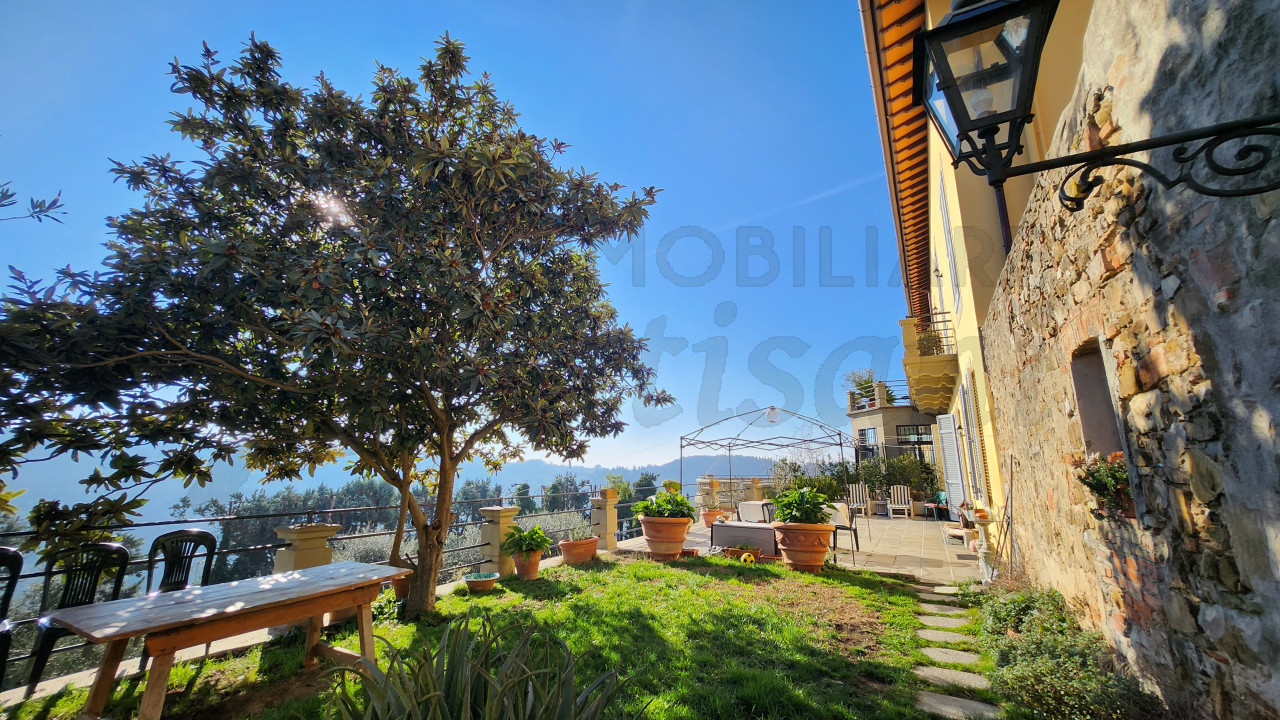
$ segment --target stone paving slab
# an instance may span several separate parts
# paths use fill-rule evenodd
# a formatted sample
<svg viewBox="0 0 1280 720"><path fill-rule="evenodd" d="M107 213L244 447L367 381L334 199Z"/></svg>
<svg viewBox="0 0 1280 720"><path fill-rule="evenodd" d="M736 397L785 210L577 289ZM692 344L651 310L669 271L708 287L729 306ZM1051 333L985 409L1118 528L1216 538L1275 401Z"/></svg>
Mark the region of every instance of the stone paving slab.
<svg viewBox="0 0 1280 720"><path fill-rule="evenodd" d="M968 643L973 641L972 637L964 634L932 629L918 629L915 634L922 639L931 642Z"/></svg>
<svg viewBox="0 0 1280 720"><path fill-rule="evenodd" d="M925 591L917 593L921 600L937 602L958 602L958 598L953 595L942 595L930 592Z"/></svg>
<svg viewBox="0 0 1280 720"><path fill-rule="evenodd" d="M926 615L917 615L917 619L927 626L943 628L957 628L965 625L969 623L968 618L946 617L942 617Z"/></svg>
<svg viewBox="0 0 1280 720"><path fill-rule="evenodd" d="M920 650L933 661L938 662L969 665L976 663L980 660L980 656L975 653L947 648L925 647Z"/></svg>
<svg viewBox="0 0 1280 720"><path fill-rule="evenodd" d="M932 589L934 593L942 595L950 595L954 596L959 594L959 588L955 586L937 586Z"/></svg>
<svg viewBox="0 0 1280 720"><path fill-rule="evenodd" d="M936 615L963 615L968 611L964 608L946 605L941 605L930 603L920 603L920 606L924 612Z"/></svg>
<svg viewBox="0 0 1280 720"><path fill-rule="evenodd" d="M947 686L951 685L976 690L985 690L990 688L990 681L983 676L976 673L937 667L925 666L918 666L912 669L916 675L926 681L941 686Z"/></svg>
<svg viewBox="0 0 1280 720"><path fill-rule="evenodd" d="M995 706L986 703L923 691L918 694L917 709L957 720L966 720L970 718L1001 718L1001 710Z"/></svg>

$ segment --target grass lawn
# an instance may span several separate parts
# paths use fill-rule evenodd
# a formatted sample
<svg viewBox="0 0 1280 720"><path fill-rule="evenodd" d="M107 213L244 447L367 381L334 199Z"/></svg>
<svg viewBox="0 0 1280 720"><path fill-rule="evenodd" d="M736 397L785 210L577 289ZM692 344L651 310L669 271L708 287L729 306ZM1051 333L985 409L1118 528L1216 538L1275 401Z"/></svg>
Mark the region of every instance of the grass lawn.
<svg viewBox="0 0 1280 720"><path fill-rule="evenodd" d="M464 589L441 598L438 609L448 617L489 610L499 622L505 618L533 619L552 627L580 659L579 682L618 666L629 681L624 692L627 708L634 710L651 701L647 717L658 719L741 717L898 719L925 717L913 708L919 682L910 671L919 642L915 639L917 599L905 584L872 574L830 569L821 576L802 575L777 566L748 566L722 558L688 559L667 565L625 557L603 559L589 566L552 568L530 583L506 577L493 592L469 597ZM174 666L164 717L194 720L256 717L272 719L322 717L330 677L325 670L302 671L300 638L289 636L234 657ZM6 717L24 719L72 719L83 703L86 691L78 689L9 708ZM375 632L397 647L417 647L437 641L443 626L381 619ZM137 678L121 682L106 715L120 719L136 714L143 683ZM353 624L339 628L330 642L353 649L358 646Z"/></svg>

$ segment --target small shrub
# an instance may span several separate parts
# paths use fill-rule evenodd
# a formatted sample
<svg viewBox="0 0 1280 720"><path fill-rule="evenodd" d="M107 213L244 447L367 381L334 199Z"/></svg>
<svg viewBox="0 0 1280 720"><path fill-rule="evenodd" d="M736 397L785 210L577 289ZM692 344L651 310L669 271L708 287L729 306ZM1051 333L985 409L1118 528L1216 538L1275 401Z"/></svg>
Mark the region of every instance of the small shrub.
<svg viewBox="0 0 1280 720"><path fill-rule="evenodd" d="M512 555L517 555L535 552L545 552L551 547L551 541L539 525L535 525L526 531L515 525L509 529L502 544L502 550Z"/></svg>
<svg viewBox="0 0 1280 720"><path fill-rule="evenodd" d="M828 522L828 516L827 509L830 505L828 497L809 488L799 488L781 493L774 500L776 510L775 517L778 522L789 523L823 524Z"/></svg>
<svg viewBox="0 0 1280 720"><path fill-rule="evenodd" d="M487 718L493 720L513 720L529 718L555 718L559 720L592 720L628 717L612 706L621 688L616 670L608 672L582 687L575 683L575 659L565 642L542 629L515 624L499 629L489 617L477 620L469 617L456 620L445 630L436 651L391 649L386 672L362 659L354 668L335 668L337 679L331 691L328 717L344 720L400 720L404 718Z"/></svg>
<svg viewBox="0 0 1280 720"><path fill-rule="evenodd" d="M688 499L679 493L668 491L662 491L647 499L635 503L632 507L633 512L638 516L669 518L686 517L692 519L697 518L697 510Z"/></svg>
<svg viewBox="0 0 1280 720"><path fill-rule="evenodd" d="M401 605L401 601L397 600L393 591L389 590L385 590L377 597L371 605L371 611L375 625L396 621L399 616Z"/></svg>

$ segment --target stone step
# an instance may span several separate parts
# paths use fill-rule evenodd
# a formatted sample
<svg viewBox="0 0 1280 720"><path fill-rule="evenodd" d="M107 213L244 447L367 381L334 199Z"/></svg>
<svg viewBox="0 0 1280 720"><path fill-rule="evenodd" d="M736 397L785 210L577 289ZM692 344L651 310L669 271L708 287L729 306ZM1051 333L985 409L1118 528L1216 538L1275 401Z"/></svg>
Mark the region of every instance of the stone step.
<svg viewBox="0 0 1280 720"><path fill-rule="evenodd" d="M942 605L931 603L920 603L920 607L924 612L935 615L961 615L966 613L966 609L947 605Z"/></svg>
<svg viewBox="0 0 1280 720"><path fill-rule="evenodd" d="M980 656L975 653L965 651L946 648L932 647L921 648L921 652L935 662L965 665L971 665L976 663L980 660Z"/></svg>
<svg viewBox="0 0 1280 720"><path fill-rule="evenodd" d="M919 621L928 626L942 628L957 628L965 625L969 623L968 618L958 617L943 617L927 615L918 615L916 617Z"/></svg>
<svg viewBox="0 0 1280 720"><path fill-rule="evenodd" d="M964 643L969 643L973 641L972 637L964 634L932 629L918 629L915 634L922 639L931 642Z"/></svg>
<svg viewBox="0 0 1280 720"><path fill-rule="evenodd" d="M926 666L916 666L912 671L920 678L935 685L944 686L950 685L977 690L985 690L990 688L990 681L983 676L976 673L945 668Z"/></svg>
<svg viewBox="0 0 1280 720"><path fill-rule="evenodd" d="M958 598L953 595L942 595L930 592L920 592L918 595L921 600L936 602L958 602Z"/></svg>
<svg viewBox="0 0 1280 720"><path fill-rule="evenodd" d="M985 703L931 692L921 691L918 695L916 708L924 712L931 713L956 720L967 720L971 718L1001 718L1001 712L998 707Z"/></svg>
<svg viewBox="0 0 1280 720"><path fill-rule="evenodd" d="M949 595L953 596L959 594L959 588L955 586L935 586L932 591L937 594L942 595Z"/></svg>

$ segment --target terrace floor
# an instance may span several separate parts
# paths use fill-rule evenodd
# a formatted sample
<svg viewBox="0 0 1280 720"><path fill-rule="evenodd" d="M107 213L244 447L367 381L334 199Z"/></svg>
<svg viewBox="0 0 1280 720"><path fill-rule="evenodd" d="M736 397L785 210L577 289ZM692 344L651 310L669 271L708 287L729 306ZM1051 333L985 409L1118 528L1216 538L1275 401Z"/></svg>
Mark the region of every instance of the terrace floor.
<svg viewBox="0 0 1280 720"><path fill-rule="evenodd" d="M942 522L917 518L901 518L890 520L882 516L857 517L860 551L850 553L848 531L838 531L837 561L843 566L880 572L912 575L925 584L952 585L964 579L981 578L977 556L961 545L946 541ZM696 521L686 540L685 549L699 549L704 554L710 549L710 529ZM644 551L646 546L642 536L619 542L620 550Z"/></svg>

